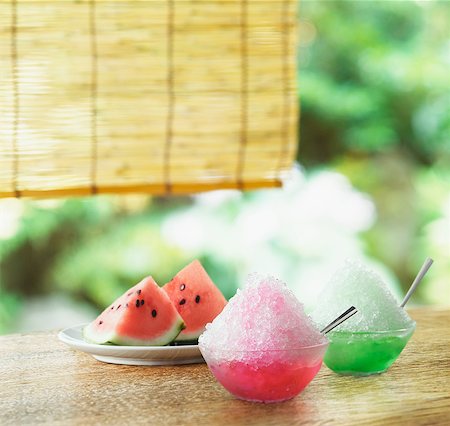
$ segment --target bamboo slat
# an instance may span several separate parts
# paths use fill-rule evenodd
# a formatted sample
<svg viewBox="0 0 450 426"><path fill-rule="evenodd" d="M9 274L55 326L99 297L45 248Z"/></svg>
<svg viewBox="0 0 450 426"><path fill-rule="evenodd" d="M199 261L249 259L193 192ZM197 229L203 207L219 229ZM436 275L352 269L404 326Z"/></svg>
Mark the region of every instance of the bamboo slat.
<svg viewBox="0 0 450 426"><path fill-rule="evenodd" d="M141 1L105 0L0 0L0 197L21 196L44 197L133 192L155 193L184 193L223 188L248 189L279 186L281 177L291 166L296 153L298 118L296 88L296 0L153 0Z"/></svg>

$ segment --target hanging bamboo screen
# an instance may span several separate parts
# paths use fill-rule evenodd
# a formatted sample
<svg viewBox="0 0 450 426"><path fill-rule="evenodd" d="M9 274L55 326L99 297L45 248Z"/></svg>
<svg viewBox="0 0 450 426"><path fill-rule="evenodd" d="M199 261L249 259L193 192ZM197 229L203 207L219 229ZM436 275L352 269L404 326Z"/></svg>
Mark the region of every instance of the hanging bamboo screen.
<svg viewBox="0 0 450 426"><path fill-rule="evenodd" d="M182 193L221 188L251 188L277 186L281 176L292 164L296 149L297 104L295 82L296 0L154 0L142 1L0 0L0 196L53 196L119 192Z"/></svg>

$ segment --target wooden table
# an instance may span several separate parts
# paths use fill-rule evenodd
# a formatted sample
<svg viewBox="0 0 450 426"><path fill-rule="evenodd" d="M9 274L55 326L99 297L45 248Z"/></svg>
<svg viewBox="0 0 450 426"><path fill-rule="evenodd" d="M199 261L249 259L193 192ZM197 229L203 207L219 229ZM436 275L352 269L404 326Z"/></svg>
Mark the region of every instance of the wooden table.
<svg viewBox="0 0 450 426"><path fill-rule="evenodd" d="M410 312L419 325L409 344L392 368L385 374L362 378L337 376L325 367L302 394L290 401L276 404L247 403L234 398L216 382L205 365L166 367L139 367L104 364L87 355L68 348L57 340L56 332L0 336L0 425L72 424L87 425L98 424L205 425L310 425L346 424L369 425L428 425L435 424L450 425L450 310L417 309Z"/></svg>

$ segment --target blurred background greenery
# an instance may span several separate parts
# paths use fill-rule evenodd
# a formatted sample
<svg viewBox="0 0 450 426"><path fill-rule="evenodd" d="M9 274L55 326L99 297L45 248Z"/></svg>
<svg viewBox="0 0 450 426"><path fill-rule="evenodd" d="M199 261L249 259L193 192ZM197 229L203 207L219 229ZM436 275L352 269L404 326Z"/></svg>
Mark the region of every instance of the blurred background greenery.
<svg viewBox="0 0 450 426"><path fill-rule="evenodd" d="M191 259L198 257L227 297L231 297L250 271L269 272L284 279L307 306L312 306L318 293L335 268L347 257L362 259L379 272L398 296L409 285L425 257L429 255L435 259L435 264L414 298L414 303L450 305L450 4L446 1L303 1L300 7L299 81L301 109L299 162L283 189L252 192L223 191L182 198L165 198L130 196L38 201L0 200L0 333L57 328L89 320L114 298L145 275L151 274L162 285Z"/></svg>

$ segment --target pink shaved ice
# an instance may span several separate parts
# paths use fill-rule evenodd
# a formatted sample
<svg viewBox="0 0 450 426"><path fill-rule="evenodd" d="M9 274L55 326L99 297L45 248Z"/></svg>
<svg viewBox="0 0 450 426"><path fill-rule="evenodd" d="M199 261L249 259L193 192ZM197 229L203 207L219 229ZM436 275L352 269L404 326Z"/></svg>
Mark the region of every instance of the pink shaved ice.
<svg viewBox="0 0 450 426"><path fill-rule="evenodd" d="M285 284L279 280L270 276L264 277L254 274L249 277L246 287L238 291L212 323L208 324L204 333L200 336L199 341L200 346L217 350L232 351L261 351L295 349L322 344L328 341L320 332L309 316L305 314L303 306Z"/></svg>

